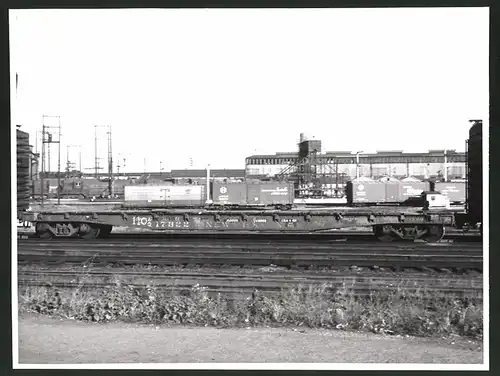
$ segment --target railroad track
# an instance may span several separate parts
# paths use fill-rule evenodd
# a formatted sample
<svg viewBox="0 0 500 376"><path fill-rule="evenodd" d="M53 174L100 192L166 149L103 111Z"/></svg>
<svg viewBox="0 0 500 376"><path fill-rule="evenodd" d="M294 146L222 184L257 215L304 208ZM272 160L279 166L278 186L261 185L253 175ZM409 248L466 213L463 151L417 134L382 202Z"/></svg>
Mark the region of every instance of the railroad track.
<svg viewBox="0 0 500 376"><path fill-rule="evenodd" d="M166 240L179 239L245 239L253 241L282 240L289 241L293 240L298 241L331 241L335 240L340 241L357 241L374 242L374 236L372 231L329 231L304 234L263 233L236 232L212 233L197 232L186 234L179 233L141 232L126 232L122 230L114 229L114 233L110 234L109 239L117 240L120 239L128 239L137 240L144 239L153 240L162 239ZM471 231L467 232L459 231L448 231L441 242L482 242L482 238L478 231ZM18 239L35 238L34 229L18 228Z"/></svg>
<svg viewBox="0 0 500 376"><path fill-rule="evenodd" d="M26 269L18 271L18 286L49 286L61 288L102 288L112 286L132 286L138 288L155 287L159 289L181 292L186 292L196 285L203 286L209 294L219 293L232 296L247 295L256 291L267 295L278 293L285 289L301 287L307 291L309 287L322 285L325 291L330 293L344 289L364 295L383 290L403 291L408 295L421 294L423 289L434 296L441 295L467 296L481 299L482 291L482 276L439 276L420 273L409 273L401 276L394 273L367 272L355 275L345 272L337 273L283 272L265 272L257 271L242 274L229 271L208 272L204 271L131 271L118 268L113 270L100 268L89 271Z"/></svg>
<svg viewBox="0 0 500 376"><path fill-rule="evenodd" d="M473 243L463 244L445 244L395 243L390 245L378 243L362 244L354 244L338 242L292 241L284 239L256 242L243 239L178 239L167 242L162 241L156 242L152 239L134 240L119 239L104 241L81 241L74 239L44 241L43 240L19 240L18 247L18 261L22 263L39 262L83 263L91 259L94 264L109 264L114 263L127 265L140 264L179 265L245 265L264 266L272 264L287 267L319 267L360 266L397 267L401 268L422 267L476 269L482 270L483 256L482 244Z"/></svg>

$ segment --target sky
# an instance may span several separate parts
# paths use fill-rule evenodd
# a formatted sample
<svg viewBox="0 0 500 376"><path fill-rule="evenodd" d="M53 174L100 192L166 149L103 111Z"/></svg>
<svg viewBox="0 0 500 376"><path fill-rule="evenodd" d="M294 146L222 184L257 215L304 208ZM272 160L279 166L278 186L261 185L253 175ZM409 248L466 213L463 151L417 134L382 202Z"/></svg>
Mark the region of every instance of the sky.
<svg viewBox="0 0 500 376"><path fill-rule="evenodd" d="M395 8L391 9L307 9L91 10L10 10L10 31L12 119L31 135L33 146L36 132L42 130L42 115L60 116L61 126L61 161L66 164L67 145L81 145L82 168L91 170L94 165L94 125L111 125L115 168L120 161L121 171L159 171L160 163L165 170L191 168L245 168L245 157L255 154L296 151L300 133L322 140L323 151L354 151L401 150L409 152L425 152L430 149L464 149L471 119L483 119L488 125L489 87L489 12L487 8ZM105 128L98 128L98 156L107 168L107 137ZM57 148L54 144L51 150L51 170L57 171ZM78 163L78 148L70 147L70 160ZM45 118L46 125L54 126L57 118ZM16 71L18 75L17 94L15 84Z"/></svg>

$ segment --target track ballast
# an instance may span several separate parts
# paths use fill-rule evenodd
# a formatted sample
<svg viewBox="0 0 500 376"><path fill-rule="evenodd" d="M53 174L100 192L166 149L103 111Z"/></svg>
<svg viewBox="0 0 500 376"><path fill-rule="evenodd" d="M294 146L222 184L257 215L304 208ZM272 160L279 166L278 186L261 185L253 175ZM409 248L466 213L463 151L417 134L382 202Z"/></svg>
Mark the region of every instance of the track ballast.
<svg viewBox="0 0 500 376"><path fill-rule="evenodd" d="M483 252L481 243L448 244L404 243L385 244L377 243L358 243L327 241L321 242L304 239L300 241L281 238L275 239L262 239L258 243L244 239L193 239L185 238L166 241L150 239L117 239L82 241L75 239L68 239L44 241L35 239L19 240L18 251L18 261L22 263L41 262L74 263L82 263L91 258L95 264L121 264L125 265L144 264L171 265L242 265L265 266L272 264L290 268L357 266L372 267L370 266L405 268L411 267L475 269L482 270Z"/></svg>

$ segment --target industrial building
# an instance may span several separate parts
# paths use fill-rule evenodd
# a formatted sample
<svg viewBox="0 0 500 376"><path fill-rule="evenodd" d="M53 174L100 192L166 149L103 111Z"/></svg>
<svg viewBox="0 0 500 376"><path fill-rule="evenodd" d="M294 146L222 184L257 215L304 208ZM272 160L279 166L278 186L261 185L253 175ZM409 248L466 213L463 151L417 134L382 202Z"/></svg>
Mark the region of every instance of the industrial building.
<svg viewBox="0 0 500 376"><path fill-rule="evenodd" d="M330 151L322 152L320 140L306 140L302 134L298 152L279 152L273 155L253 155L246 158L245 168L247 177L283 177L298 173L300 169L304 170L304 166L298 167L306 157L310 171L319 176L329 176L340 182L344 182L357 177L365 177L376 179L387 176L400 179L411 176L420 179L437 179L442 180L465 179L466 175L466 153L453 150L432 150L422 153L406 153L402 151L379 151L369 154L346 151Z"/></svg>

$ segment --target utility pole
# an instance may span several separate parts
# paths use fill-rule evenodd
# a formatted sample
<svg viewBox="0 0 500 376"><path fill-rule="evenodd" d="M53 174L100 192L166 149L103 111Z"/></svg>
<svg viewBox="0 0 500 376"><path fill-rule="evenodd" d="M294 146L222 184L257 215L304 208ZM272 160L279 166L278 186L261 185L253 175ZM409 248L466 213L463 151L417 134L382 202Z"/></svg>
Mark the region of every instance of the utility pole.
<svg viewBox="0 0 500 376"><path fill-rule="evenodd" d="M95 178L98 179L98 154L97 140L98 142L97 133L97 125L95 125Z"/></svg>
<svg viewBox="0 0 500 376"><path fill-rule="evenodd" d="M71 167L70 163L69 154L69 150L70 146L68 144L66 147L67 151L66 160L66 177L69 178L70 172L70 167Z"/></svg>
<svg viewBox="0 0 500 376"><path fill-rule="evenodd" d="M76 163L71 162L69 158L69 148L79 148L79 169L80 173L82 172L81 161L81 145L67 145L67 168L69 174L70 168L76 168Z"/></svg>
<svg viewBox="0 0 500 376"><path fill-rule="evenodd" d="M112 148L112 141L111 130L111 126L108 126L108 133L107 131L108 137L108 163L109 183L108 187L109 189L109 194L113 196L113 169Z"/></svg>
<svg viewBox="0 0 500 376"><path fill-rule="evenodd" d="M357 151L356 154L356 178L359 179L360 177L360 172L359 155L361 153L363 153L363 151Z"/></svg>
<svg viewBox="0 0 500 376"><path fill-rule="evenodd" d="M49 175L51 170L50 163L51 159L50 148L50 141L47 146L48 162L48 169ZM52 137L51 133L50 135L49 133L50 137Z"/></svg>
<svg viewBox="0 0 500 376"><path fill-rule="evenodd" d="M447 182L448 180L448 174L447 157L447 151L445 148L444 153L444 181Z"/></svg>
<svg viewBox="0 0 500 376"><path fill-rule="evenodd" d="M335 188L337 193L339 191L339 187L338 170L338 158L339 157L335 156Z"/></svg>
<svg viewBox="0 0 500 376"><path fill-rule="evenodd" d="M94 154L95 152L95 167L94 165L96 179L100 178L99 177L99 172L98 172L101 168L99 166L98 147L98 141L97 128L100 127L104 127L108 128L108 133L107 131L108 139L108 167L110 162L110 160L112 164L111 151L111 128L110 126L102 125L94 125L95 129L95 146L94 144L95 149ZM109 166L108 168L110 176L112 173L112 166L110 170Z"/></svg>
<svg viewBox="0 0 500 376"><path fill-rule="evenodd" d="M118 156L118 162L116 168L117 166L117 172L120 173L120 168L125 168L126 166L126 160L125 155L128 155L128 152L127 154L119 153Z"/></svg>
<svg viewBox="0 0 500 376"><path fill-rule="evenodd" d="M42 134L42 131L36 131L35 144L35 154L38 154L39 153L38 144L38 139L40 134Z"/></svg>
<svg viewBox="0 0 500 376"><path fill-rule="evenodd" d="M58 123L59 127L58 132L59 130L58 139L59 137L58 142L58 205L60 205L61 177L61 144L60 140L61 134L61 124L60 117L58 117Z"/></svg>
<svg viewBox="0 0 500 376"><path fill-rule="evenodd" d="M57 194L58 200L58 205L60 205L61 177L61 170L60 172L61 164L61 141L60 143L61 135L61 125L60 116L42 115L42 148L44 152L44 145L47 144L48 148L49 170L50 172L50 144L54 143L58 143L58 174L57 172L58 182ZM58 126L49 126L45 125L45 118L58 118ZM53 128L57 129L58 138L55 142L53 139L53 134L45 130ZM41 181L41 191L42 199L41 203L43 207L43 178ZM42 151L42 170L45 171L44 167L44 156ZM47 133L47 139L44 138Z"/></svg>
<svg viewBox="0 0 500 376"><path fill-rule="evenodd" d="M44 185L45 165L45 125L42 118L42 149L41 164L41 168L40 181L41 187L40 185L41 201L41 205L43 208L44 189Z"/></svg>
<svg viewBox="0 0 500 376"><path fill-rule="evenodd" d="M206 202L205 202L207 205L212 203L210 191L210 169L211 165L209 163L206 168Z"/></svg>

